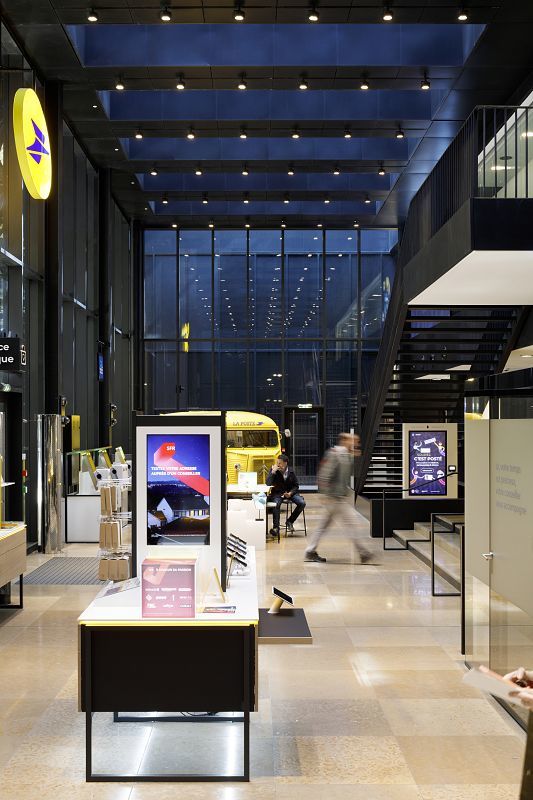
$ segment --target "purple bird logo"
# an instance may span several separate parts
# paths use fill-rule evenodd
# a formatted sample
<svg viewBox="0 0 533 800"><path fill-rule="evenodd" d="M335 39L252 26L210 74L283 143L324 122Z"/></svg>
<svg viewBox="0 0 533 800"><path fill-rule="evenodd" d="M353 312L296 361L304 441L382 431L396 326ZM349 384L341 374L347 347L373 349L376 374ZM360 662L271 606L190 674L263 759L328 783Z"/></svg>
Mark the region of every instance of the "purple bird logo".
<svg viewBox="0 0 533 800"><path fill-rule="evenodd" d="M35 135L35 139L33 143L26 148L26 149L37 164L40 164L43 157L50 155L49 151L46 149L45 144L46 138L45 136L33 119L31 119Z"/></svg>

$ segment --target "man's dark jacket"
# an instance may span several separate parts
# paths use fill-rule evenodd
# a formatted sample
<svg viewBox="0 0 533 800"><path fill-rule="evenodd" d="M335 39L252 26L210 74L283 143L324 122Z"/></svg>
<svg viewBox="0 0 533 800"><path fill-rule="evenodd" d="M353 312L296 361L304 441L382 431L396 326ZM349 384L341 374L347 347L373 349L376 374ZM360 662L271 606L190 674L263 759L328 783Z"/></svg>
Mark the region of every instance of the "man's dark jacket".
<svg viewBox="0 0 533 800"><path fill-rule="evenodd" d="M281 495L289 491L292 495L298 492L299 486L297 478L293 469L289 467L287 477L284 479L284 473L279 470L275 472L271 469L266 479L266 484L272 487L271 494L272 496Z"/></svg>

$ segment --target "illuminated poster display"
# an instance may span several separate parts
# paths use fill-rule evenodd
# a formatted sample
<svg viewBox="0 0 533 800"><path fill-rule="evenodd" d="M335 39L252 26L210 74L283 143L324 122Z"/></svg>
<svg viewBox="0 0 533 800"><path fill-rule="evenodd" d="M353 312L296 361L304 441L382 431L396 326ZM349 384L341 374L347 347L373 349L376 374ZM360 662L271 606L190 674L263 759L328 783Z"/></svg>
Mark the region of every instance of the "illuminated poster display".
<svg viewBox="0 0 533 800"><path fill-rule="evenodd" d="M443 430L410 430L408 442L409 451L409 496L447 496L447 433Z"/></svg>
<svg viewBox="0 0 533 800"><path fill-rule="evenodd" d="M210 434L168 433L166 434L147 434L147 545L210 545Z"/></svg>

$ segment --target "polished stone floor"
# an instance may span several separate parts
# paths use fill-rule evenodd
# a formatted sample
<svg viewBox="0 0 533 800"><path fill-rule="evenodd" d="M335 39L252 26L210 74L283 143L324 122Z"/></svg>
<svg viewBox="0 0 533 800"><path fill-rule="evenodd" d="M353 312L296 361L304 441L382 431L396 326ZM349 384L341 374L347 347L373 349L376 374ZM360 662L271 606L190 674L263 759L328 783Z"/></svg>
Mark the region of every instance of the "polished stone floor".
<svg viewBox="0 0 533 800"><path fill-rule="evenodd" d="M313 646L260 646L260 709L252 724L251 784L134 784L84 784L84 715L77 713L77 616L96 594L97 587L27 586L25 611L0 618L0 799L5 800L163 800L179 797L185 800L324 800L517 800L525 738L518 726L494 703L462 684L463 669L459 652L459 604L456 598L431 598L428 570L408 552L382 552L380 542L370 542L378 563L364 566L354 563L352 547L339 528L334 528L320 548L328 564L303 563L304 538L296 536L271 544L259 558L260 594L265 605L273 583L293 595L305 610L314 636ZM219 751L220 732L211 729L203 746L194 741L201 733L192 732L191 749L203 749L206 761ZM160 730L148 732L140 725L139 734L121 729L126 751L131 758L135 736L162 736ZM307 511L308 526L316 525L320 499L311 495ZM66 555L90 555L95 546L79 545L66 548ZM368 522L361 516L357 535L368 537ZM42 562L42 556L31 556L30 569ZM165 743L178 735L165 728Z"/></svg>

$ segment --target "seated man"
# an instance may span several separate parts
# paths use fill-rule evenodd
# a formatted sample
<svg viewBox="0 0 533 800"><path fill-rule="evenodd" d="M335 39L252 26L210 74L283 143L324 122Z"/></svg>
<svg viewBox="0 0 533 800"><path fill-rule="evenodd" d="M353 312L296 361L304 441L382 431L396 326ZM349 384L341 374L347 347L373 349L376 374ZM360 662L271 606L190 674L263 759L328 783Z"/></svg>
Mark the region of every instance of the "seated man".
<svg viewBox="0 0 533 800"><path fill-rule="evenodd" d="M285 454L281 454L274 465L271 469L266 479L266 484L272 487L269 497L270 500L276 503L273 513L273 527L270 532L271 535L277 537L279 533L280 515L280 505L284 499L290 499L296 506L287 521L287 532L294 532L294 523L306 505L305 501L299 493L299 486L297 478L293 469L288 466L289 459Z"/></svg>

